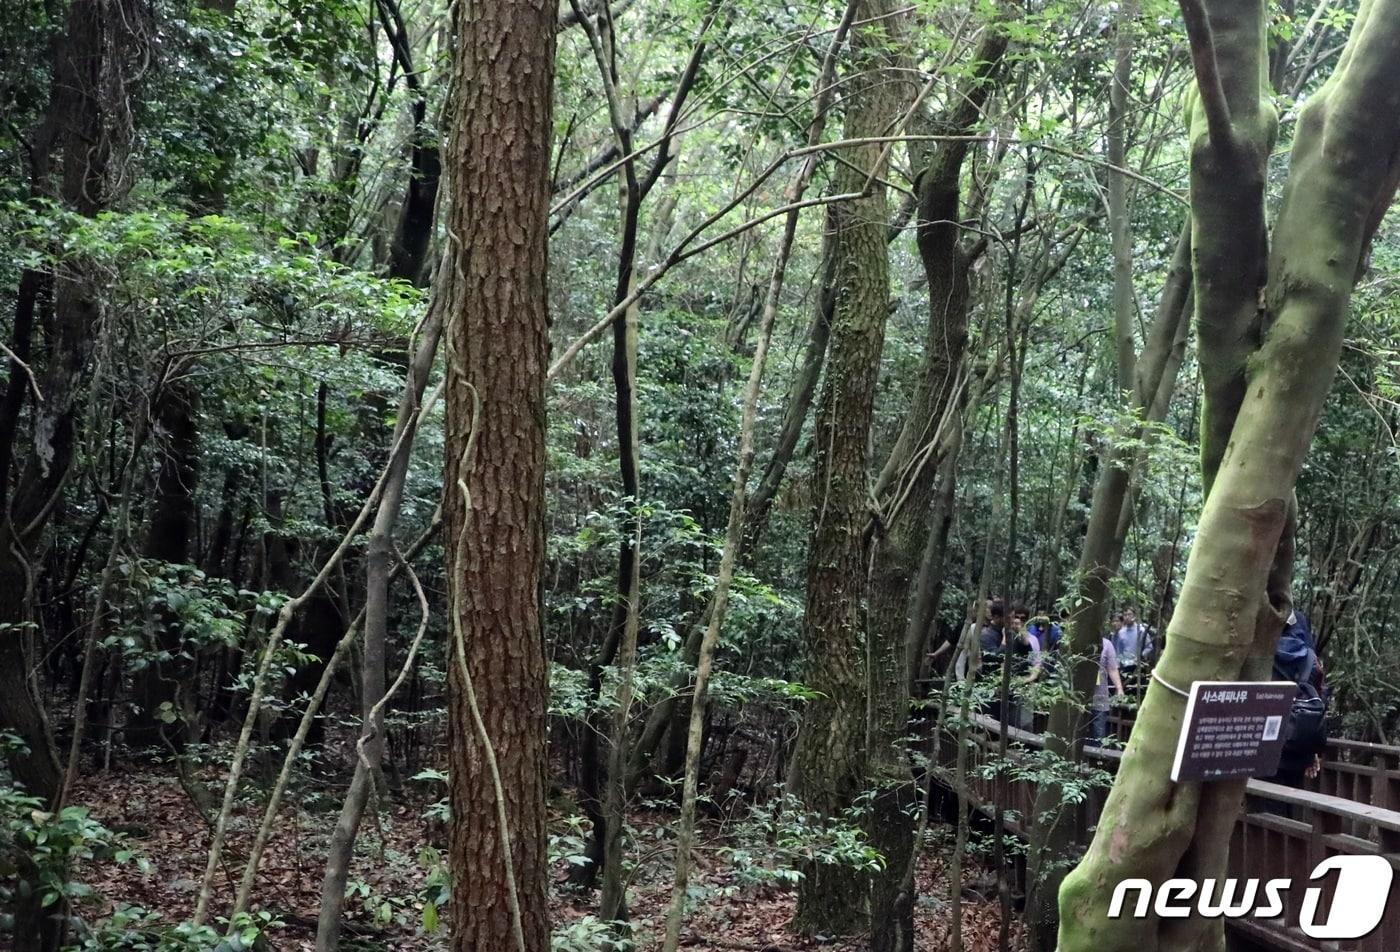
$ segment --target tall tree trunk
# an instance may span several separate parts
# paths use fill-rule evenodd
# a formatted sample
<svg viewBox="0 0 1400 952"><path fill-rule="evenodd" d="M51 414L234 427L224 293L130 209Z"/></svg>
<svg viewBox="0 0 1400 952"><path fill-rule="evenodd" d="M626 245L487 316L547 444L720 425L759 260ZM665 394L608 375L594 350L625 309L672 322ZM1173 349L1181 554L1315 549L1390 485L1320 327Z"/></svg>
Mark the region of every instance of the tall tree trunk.
<svg viewBox="0 0 1400 952"><path fill-rule="evenodd" d="M693 851L701 746L709 680L726 612L729 591L742 542L747 502L747 485L754 458L754 432L763 373L798 223L802 199L816 169L817 157L815 151L802 162L785 194L790 201L769 284L749 374L743 394L738 454L724 543L712 597L706 611L704 632L697 649L694 689L687 734L685 766L675 868L661 952L678 952L686 910L691 857ZM824 56L817 80L813 119L808 130L808 145L821 142L825 126L826 109L833 95L836 57L861 7L861 0L847 0L843 15Z"/></svg>
<svg viewBox="0 0 1400 952"><path fill-rule="evenodd" d="M0 721L23 739L24 746L11 745L7 757L12 776L32 795L52 803L60 794L62 777L46 718L30 684L31 659L24 642L36 556L70 470L75 448L75 431L91 354L102 331L103 304L97 282L82 260L70 261L52 277L53 312L44 326L44 363L36 385L44 400L32 410L32 453L22 460L13 457L19 443L14 434L28 381L17 377L18 366L11 360L4 423L11 442L2 450L5 469L20 472L0 522ZM35 191L41 195L55 192L47 178L52 148L63 157L57 193L69 210L90 218L110 207L125 192L133 110L128 86L146 38L147 10L140 0L74 0L68 10L65 36L56 42L47 115L35 139ZM47 952L62 944L67 904L40 905L41 889L36 882L21 894L15 910L15 952ZM15 333L20 336L22 321L32 327L42 279L26 276L20 290Z"/></svg>
<svg viewBox="0 0 1400 952"><path fill-rule="evenodd" d="M584 748L592 763L584 765L594 779L594 854L601 863L603 883L598 912L604 921L619 921L626 917L626 880L623 865L623 829L625 825L627 741L635 668L640 607L640 550L642 529L640 511L638 402L636 389L639 304L634 299L614 324L611 369L616 394L615 419L621 489L626 512L621 519L616 594L605 643L589 672L594 696L601 699L603 666L618 662L618 676L610 725L597 713L585 733ZM595 25L585 15L579 18L592 47L606 94L613 131L620 154L632 154L633 111L621 92L616 42L611 10L604 0ZM657 178L640 181L635 158L625 159L619 182L620 239L613 306L618 306L630 297L635 285L641 205ZM598 738L607 730L608 760L604 790L597 790ZM586 870L598 869L598 863L590 863Z"/></svg>
<svg viewBox="0 0 1400 952"><path fill-rule="evenodd" d="M636 381L636 301L612 324L613 348L611 370L615 391L614 418L622 499L626 511L620 522L615 598L604 640L589 665L589 690L595 706L587 717L580 745L580 805L592 828L586 854L587 861L570 871L575 885L592 887L600 870L604 875L606 896L599 906L604 921L620 919L623 913L622 870L615 865L607 869L610 858L620 863L622 813L614 817L608 807L622 808L621 802L605 795L603 787L626 782L612 767L627 760L617 748L625 744L625 718L618 733L610 732L601 704L605 669L612 665L628 636L635 638L638 604L640 541ZM621 305L633 291L643 192L632 144L633 121L619 84L617 53L609 6L604 2L595 22L574 0L575 14L589 41L599 71L618 153L624 157L619 178L620 233L613 306ZM602 741L606 734L610 741L606 779L603 767ZM630 695L631 684L619 688Z"/></svg>
<svg viewBox="0 0 1400 952"><path fill-rule="evenodd" d="M745 531L745 554L752 556L766 527L788 466L795 452L817 390L826 357L835 302L835 239L828 229L823 238L820 289L802 361L788 397L779 434L772 453L750 498Z"/></svg>
<svg viewBox="0 0 1400 952"><path fill-rule="evenodd" d="M1202 440L1203 477L1208 493L1157 677L1182 690L1199 680L1231 680L1267 661L1290 601L1287 589L1295 508L1292 491L1337 366L1352 287L1374 229L1392 200L1400 169L1400 128L1374 119L1400 110L1400 1L1372 0L1363 3L1335 73L1301 110L1271 252L1264 254L1264 174L1274 126L1274 112L1263 85L1267 16L1263 2L1183 4L1198 82L1190 111L1191 192L1196 303L1206 401ZM1184 714L1184 699L1153 678L1089 851L1061 889L1060 949L1223 949L1222 920L1106 918L1111 891L1124 878L1221 877L1244 783L1173 784L1167 773Z"/></svg>
<svg viewBox="0 0 1400 952"><path fill-rule="evenodd" d="M131 437L131 446L124 462L114 476L117 482L115 497L118 503L113 516L107 553L81 639L81 661L73 707L72 729L63 783L56 801L55 810L65 805L78 776L82 749L88 723L87 710L89 692L97 670L97 647L106 619L107 606L116 580L118 563L122 556L130 552L131 512L135 495L133 487L148 433L149 409L143 407L136 411ZM155 619L148 619L148 632L154 627ZM117 448L114 444L109 450L114 456ZM118 660L114 656L109 663L116 665ZM151 640L159 644L159 635Z"/></svg>
<svg viewBox="0 0 1400 952"><path fill-rule="evenodd" d="M62 158L58 194L69 208L89 218L109 207L125 190L126 160L132 134L127 84L141 42L145 11L139 0L76 0L69 8L65 36L57 43L48 111L38 139L43 158L34 163L41 172L50 165L46 150L56 147ZM74 431L90 354L100 330L102 304L82 262L74 262L52 278L53 314L45 329L44 362L37 385L44 398L33 412L33 454L10 463L20 474L0 527L0 582L6 594L0 601L0 627L24 623L31 568L20 553L34 553L68 473L74 450ZM28 744L28 753L11 747L9 758L13 774L32 794L48 799L57 793L60 778L44 718L27 686L27 665L18 629L11 628L0 641L0 723L12 724ZM20 444L13 432L29 381L12 360L5 418L10 440L3 451L8 464ZM31 325L45 280L27 273L22 280L15 331ZM47 191L52 183L39 179L35 190Z"/></svg>
<svg viewBox="0 0 1400 952"><path fill-rule="evenodd" d="M545 382L548 363L547 253L552 95L557 4L534 0L496 4L464 3L457 8L454 126L448 161L454 198L448 231L454 236L457 277L446 330L448 346L445 497L447 569L455 635L449 672L449 743L453 948L462 952L515 948L520 952L545 952L549 947L545 813L547 669L543 643L541 590L544 550Z"/></svg>
<svg viewBox="0 0 1400 952"><path fill-rule="evenodd" d="M880 181L890 149L883 143L855 148L833 174L833 189L860 197L830 207L826 225L834 243L836 292L827 369L816 409L812 515L803 634L805 653L802 681L819 694L805 706L793 758L790 786L806 808L831 819L850 806L863 785L864 691L861 638L861 612L866 591L865 532L870 516L867 448L889 302L886 190ZM885 135L898 121L904 88L892 70L902 30L893 5L882 0L869 0L861 5L861 15L877 19L853 29L843 132L847 138ZM800 885L795 925L803 934L839 934L858 929L866 914L866 876L849 866L808 862Z"/></svg>
<svg viewBox="0 0 1400 952"><path fill-rule="evenodd" d="M608 922L623 919L626 914L626 880L623 851L623 832L628 789L626 785L630 712L633 697L640 617L640 553L642 526L638 509L640 502L637 471L640 454L636 387L639 307L634 303L618 323L621 329L615 336L614 378L618 383L617 423L624 490L630 486L629 502L631 511L624 529L629 535L624 542L630 551L619 556L618 607L614 613L613 625L618 628L617 686L615 692L612 721L609 731L609 758L603 801L603 882L599 908L601 918ZM631 273L626 276L630 289Z"/></svg>
<svg viewBox="0 0 1400 952"><path fill-rule="evenodd" d="M1130 513L1131 479L1143 454L1143 428L1137 425L1118 442L1107 446L1095 472L1088 521L1079 556L1074 605L1067 632L1066 665L1070 673L1072 697L1052 705L1046 748L1059 756L1076 761L1082 753L1085 725L1084 701L1093 695L1098 676L1098 653L1108 617L1112 581L1119 569L1123 549L1131 522L1121 517L1125 510ZM1133 360L1140 386L1133 393L1133 407L1149 424L1164 420L1179 372L1192 299L1188 232L1182 231L1143 352ZM1074 809L1063 802L1062 787L1052 782L1039 789L1036 816L1045 818L1032 831L1029 859L1032 882L1026 910L1034 946L1042 950L1054 949L1058 918L1056 900L1068 857L1085 834L1074 817L1059 817L1061 811Z"/></svg>
<svg viewBox="0 0 1400 952"><path fill-rule="evenodd" d="M1047 749L1074 762L1081 758L1085 720L1083 702L1092 697L1098 677L1097 659L1108 614L1111 582L1118 571L1132 513L1131 477L1141 469L1143 429L1139 424L1121 440L1114 439L1104 448L1108 458L1097 469L1088 523L1079 558L1074 606L1067 634L1067 662L1073 694L1052 707ZM1141 359L1133 342L1138 310L1132 276L1132 246L1126 175L1112 171L1106 193L1113 262L1114 344L1117 392L1141 418L1155 423L1164 418L1181 360L1171 360L1187 320L1191 286L1189 224L1181 233ZM1084 839L1077 809L1064 801L1061 787L1053 782L1041 788L1036 814L1043 817L1033 829L1030 858L1031 882L1028 910L1033 946L1046 952L1054 947L1058 912L1056 900L1070 854ZM1137 5L1129 2L1119 9L1111 89L1108 132L1110 161L1115 168L1126 167L1127 108ZM1158 389L1166 388L1165 400L1156 401Z"/></svg>
<svg viewBox="0 0 1400 952"><path fill-rule="evenodd" d="M158 438L162 439L159 470L144 553L147 558L173 564L189 564L194 530L199 462L198 391L186 380L176 380L166 385L158 398ZM140 710L128 723L127 732L143 744L159 746L160 731L178 748L186 736L181 719L171 720L161 717L161 706L176 702L177 688L186 677L191 667L182 659L183 641L178 622L167 614L158 614L155 620L156 644L150 647L164 656L158 662L147 665L142 672L138 703Z"/></svg>
<svg viewBox="0 0 1400 952"><path fill-rule="evenodd" d="M912 877L914 818L917 790L904 740L908 726L911 668L922 656L923 635L936 607L920 605L920 595L928 589L910 584L921 576L926 540L945 539L951 508L935 515L931 505L940 472L951 494L951 469L944 470L939 454L951 448L950 432L962 426L956 410L965 379L970 265L976 258L960 245L961 174L969 143L957 140L934 152L918 179L918 250L928 284L929 314L922 373L908 417L919 429L891 480L875 535L871 565L866 647L868 697L866 735L869 780L877 789L870 829L871 844L885 857L885 865L873 878L871 893L871 947L874 952L911 952L914 938ZM978 119L991 91L1008 41L1004 31L991 28L974 54L972 72L955 97L956 104L940 124L952 135L966 135ZM941 575L942 543L935 542L928 557L941 563L927 571Z"/></svg>
<svg viewBox="0 0 1400 952"><path fill-rule="evenodd" d="M918 572L911 593L905 636L906 665L908 672L910 697L916 696L917 682L924 677L929 658L928 645L938 626L937 611L942 601L947 575L944 568L956 505L957 488L957 468L968 430L976 418L982 400L991 388L994 370L990 368L970 394L959 405L938 451L939 469L936 478L938 489L931 504L928 520L929 528L920 557ZM955 638L950 647L957 647Z"/></svg>
<svg viewBox="0 0 1400 952"><path fill-rule="evenodd" d="M33 385L28 365L30 359L36 321L51 296L52 282L48 274L26 269L20 274L7 368L8 377L3 397L0 401L0 512L8 511L9 506L11 474L17 466L16 452L22 411Z"/></svg>
<svg viewBox="0 0 1400 952"><path fill-rule="evenodd" d="M411 37L397 0L378 0L374 5L412 96L409 171L409 177L390 244L387 275L420 286L427 276L427 259L433 233L437 200L441 179L441 159L439 145L434 133L427 128L427 95L423 78L415 67Z"/></svg>
<svg viewBox="0 0 1400 952"><path fill-rule="evenodd" d="M408 181L390 247L388 275L418 285L423 284L428 269L426 265L433 232L437 196L441 177L441 161L438 144L424 127L425 101L420 99L413 105L413 128Z"/></svg>
<svg viewBox="0 0 1400 952"><path fill-rule="evenodd" d="M628 724L640 607L640 511L638 409L636 389L636 368L639 303L634 296L640 240L640 217L643 204L671 161L677 120L697 77L714 14L706 19L677 87L657 153L649 169L642 173L633 152L633 133L638 124L636 109L621 90L616 40L611 8L604 1L594 20L573 0L575 14L593 52L604 91L617 151L624 157L619 182L620 235L613 307L628 305L613 323L612 375L616 392L615 419L621 487L627 511L620 525L616 598L604 641L589 666L590 695L596 700L580 745L580 802L593 828L586 854L589 862L575 867L571 877L576 885L591 885L600 867L605 877L600 911L604 920L621 920L625 911L621 832L626 797ZM603 672L622 651L619 684L610 728L596 705L601 700ZM606 731L609 741L609 765L604 782L599 742Z"/></svg>

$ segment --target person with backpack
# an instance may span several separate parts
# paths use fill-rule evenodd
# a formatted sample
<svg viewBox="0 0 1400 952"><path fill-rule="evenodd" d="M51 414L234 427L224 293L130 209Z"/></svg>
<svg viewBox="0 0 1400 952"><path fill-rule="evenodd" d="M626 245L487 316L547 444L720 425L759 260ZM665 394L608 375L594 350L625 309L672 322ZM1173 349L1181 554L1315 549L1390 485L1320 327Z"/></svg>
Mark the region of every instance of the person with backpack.
<svg viewBox="0 0 1400 952"><path fill-rule="evenodd" d="M1155 655L1151 629L1137 620L1136 611L1133 607L1127 607L1122 614L1122 623L1115 633L1113 639L1121 671L1125 674L1131 674L1137 670L1139 664L1145 664Z"/></svg>
<svg viewBox="0 0 1400 952"><path fill-rule="evenodd" d="M1328 696L1322 664L1317 654L1312 631L1304 613L1294 610L1280 635L1275 654L1273 672L1274 680L1295 682L1297 693L1283 729L1284 744L1278 770L1268 781L1301 789L1306 779L1315 778L1321 767L1321 757L1327 745L1326 719Z"/></svg>

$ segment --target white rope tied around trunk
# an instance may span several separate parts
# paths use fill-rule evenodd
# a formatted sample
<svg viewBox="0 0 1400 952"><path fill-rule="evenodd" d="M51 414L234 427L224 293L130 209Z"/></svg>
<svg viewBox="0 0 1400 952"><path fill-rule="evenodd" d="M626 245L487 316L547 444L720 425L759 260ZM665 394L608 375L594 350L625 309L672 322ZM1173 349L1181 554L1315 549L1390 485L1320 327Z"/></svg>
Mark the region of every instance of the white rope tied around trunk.
<svg viewBox="0 0 1400 952"><path fill-rule="evenodd" d="M1151 678L1172 692L1184 698L1189 698L1190 692L1182 689L1168 682L1160 676L1157 669L1154 667L1151 673Z"/></svg>

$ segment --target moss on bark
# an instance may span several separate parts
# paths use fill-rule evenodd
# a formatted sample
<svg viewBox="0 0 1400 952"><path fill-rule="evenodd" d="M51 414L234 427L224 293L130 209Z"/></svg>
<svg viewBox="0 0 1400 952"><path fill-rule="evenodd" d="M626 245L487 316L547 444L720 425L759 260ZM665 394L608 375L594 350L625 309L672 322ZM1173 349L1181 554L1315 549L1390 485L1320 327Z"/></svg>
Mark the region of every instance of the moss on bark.
<svg viewBox="0 0 1400 952"><path fill-rule="evenodd" d="M1265 24L1263 3L1205 5L1215 34L1211 51L1229 108L1231 141L1220 141L1218 122L1206 124L1200 104L1192 110L1192 205L1198 323L1208 403L1202 453L1209 493L1158 673L1169 685L1237 678L1266 653L1287 600L1284 564L1290 561L1293 489L1336 369L1353 282L1376 223L1393 196L1400 167L1400 128L1373 119L1400 110L1400 0L1366 0L1335 73L1302 110L1292 151L1290 171L1268 258L1263 258L1262 179L1231 177L1242 157L1263 166L1254 149L1270 135L1271 117L1261 91L1249 92L1250 75L1260 76ZM1167 775L1185 708L1183 698L1154 682L1148 692L1090 850L1060 891L1060 950L1215 949L1221 940L1217 929L1182 928L1171 921L1106 917L1112 890L1123 878L1221 875L1225 840L1240 810L1241 785L1173 784ZM1232 221L1233 197L1248 189L1260 217ZM1256 274L1261 280L1241 287L1227 279Z"/></svg>

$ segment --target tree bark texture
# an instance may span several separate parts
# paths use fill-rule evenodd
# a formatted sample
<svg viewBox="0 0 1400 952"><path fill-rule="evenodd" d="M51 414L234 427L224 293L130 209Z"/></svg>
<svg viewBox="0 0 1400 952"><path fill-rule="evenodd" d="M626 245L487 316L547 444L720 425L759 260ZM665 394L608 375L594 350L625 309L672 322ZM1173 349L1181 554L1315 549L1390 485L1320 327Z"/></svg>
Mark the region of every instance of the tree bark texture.
<svg viewBox="0 0 1400 952"><path fill-rule="evenodd" d="M545 382L548 363L547 258L552 91L558 5L538 0L468 4L458 6L454 128L446 163L454 199L448 225L455 249L453 302L447 318L446 467L444 484L449 581L453 606L460 606L465 665L475 684L485 739L478 734L457 662L449 665L449 736L453 949L462 952L509 949L543 952L549 948L545 815L547 672L542 630L541 577L544 555ZM486 756L485 740L495 747L499 788ZM513 924L511 878L519 905L520 929ZM503 832L497 819L501 807L509 822Z"/></svg>
<svg viewBox="0 0 1400 952"><path fill-rule="evenodd" d="M910 881L917 790L904 740L909 719L911 642L922 644L926 626L917 621L920 590L912 584L919 577L926 540L942 529L942 520L935 526L931 504L940 470L939 454L949 449L951 431L962 427L956 411L968 337L969 268L974 258L960 246L961 174L969 144L957 140L936 151L918 179L918 251L928 283L929 314L922 373L908 418L919 429L884 501L884 517L876 530L871 568L866 644L867 688L866 752L869 778L877 790L870 830L871 843L885 858L884 868L873 875L871 893L871 947L874 952L913 952L913 892ZM966 135L977 120L993 87L1008 40L1005 32L991 27L974 55L972 71L943 124L954 135Z"/></svg>
<svg viewBox="0 0 1400 952"><path fill-rule="evenodd" d="M385 694L387 648L389 625L389 585L396 557L394 534L398 524L423 395L441 338L443 309L435 301L420 329L416 348L409 359L404 391L400 401L384 490L367 542L365 573L364 642L361 677L362 737L366 738L363 759L356 757L352 779L328 846L316 940L317 952L334 952L338 949L346 884L358 830L384 755L384 712L374 710ZM450 272L443 275L442 293L451 293Z"/></svg>
<svg viewBox="0 0 1400 952"><path fill-rule="evenodd" d="M78 259L51 276L22 276L15 327L17 354L28 355L32 331L42 327L44 362L36 371L43 402L33 406L31 441L21 458L17 431L28 380L12 361L2 424L9 441L1 451L0 475L6 476L6 508L0 520L0 721L25 740L26 749L12 747L7 760L13 778L32 795L51 802L58 797L63 779L45 715L32 692L29 675L32 657L26 649L32 582L47 525L70 470L90 355L102 332L103 300L88 267ZM56 40L49 104L33 143L34 190L38 196L56 196L72 211L89 218L110 207L126 192L133 111L129 87L143 54L148 11L140 0L74 0L68 9L64 36ZM16 905L15 952L56 949L63 941L67 908L63 902L41 909L37 890ZM36 312L51 288L52 311L47 320L35 320ZM12 491L8 485L9 473L19 474Z"/></svg>
<svg viewBox="0 0 1400 952"><path fill-rule="evenodd" d="M788 467L795 453L817 391L828 348L835 297L833 281L835 260L833 235L824 235L821 268L821 284L801 364L787 399L780 431L772 453L751 496L745 531L745 554L752 557L765 529Z"/></svg>
<svg viewBox="0 0 1400 952"><path fill-rule="evenodd" d="M861 610L866 588L864 531L869 520L868 441L889 303L886 188L878 181L887 163L888 146L877 143L854 149L832 175L837 193L862 193L860 198L830 206L826 224L834 244L836 293L826 372L817 405L814 435L813 499L803 635L805 644L804 683L821 694L805 707L793 760L791 788L808 809L833 818L849 807L862 785L865 710L861 636ZM901 23L886 0L871 0L862 4L861 16L882 18L853 29L843 134L848 138L884 135L896 123L907 96L893 68ZM796 924L804 933L843 933L859 927L865 912L865 877L847 866L808 863L800 888Z"/></svg>
<svg viewBox="0 0 1400 952"><path fill-rule="evenodd" d="M1273 132L1273 110L1263 86L1266 12L1262 2L1205 4L1204 10L1186 8L1199 89L1190 109L1193 245L1197 318L1207 405L1202 429L1204 478L1210 488L1158 672L1164 682L1184 688L1198 680L1232 680L1268 654L1289 604L1283 564L1290 561L1294 486L1336 369L1352 287L1371 236L1394 193L1400 170L1400 128L1374 119L1400 110L1400 1L1370 0L1362 5L1335 72L1301 110L1281 206L1268 255L1264 255L1263 170ZM1222 877L1228 833L1240 810L1243 784L1172 784L1167 769L1182 722L1184 699L1153 681L1089 851L1061 889L1060 949L1219 949L1224 943L1217 920L1107 919L1110 892L1122 878Z"/></svg>

